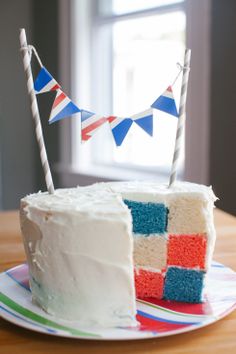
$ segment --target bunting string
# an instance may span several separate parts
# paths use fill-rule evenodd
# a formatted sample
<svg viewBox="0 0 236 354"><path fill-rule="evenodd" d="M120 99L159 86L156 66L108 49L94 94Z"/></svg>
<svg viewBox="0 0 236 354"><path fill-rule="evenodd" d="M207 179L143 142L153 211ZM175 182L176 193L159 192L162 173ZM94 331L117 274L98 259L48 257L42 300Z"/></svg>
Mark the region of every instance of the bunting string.
<svg viewBox="0 0 236 354"><path fill-rule="evenodd" d="M26 46L22 46L20 49L20 51L25 51L27 50L29 55L29 59L31 62L32 56L32 52L33 52L37 60L40 67L42 68L43 66L42 62L37 52L36 48L32 45L28 45Z"/></svg>
<svg viewBox="0 0 236 354"><path fill-rule="evenodd" d="M184 66L182 66L179 62L176 64L178 69L179 69L179 71L176 76L175 78L170 86L173 87L178 79L181 73L183 72Z"/></svg>

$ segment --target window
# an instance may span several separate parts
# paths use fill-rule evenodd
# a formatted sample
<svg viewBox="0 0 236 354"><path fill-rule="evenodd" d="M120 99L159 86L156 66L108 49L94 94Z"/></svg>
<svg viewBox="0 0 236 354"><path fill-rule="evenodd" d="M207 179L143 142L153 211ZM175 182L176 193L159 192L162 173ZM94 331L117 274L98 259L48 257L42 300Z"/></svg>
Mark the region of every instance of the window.
<svg viewBox="0 0 236 354"><path fill-rule="evenodd" d="M134 1L124 0L108 1L109 8L106 1L82 0L72 0L68 1L60 0L59 22L60 40L59 52L60 64L60 82L65 90L72 98L79 107L106 114L114 113L115 99L112 91L113 83L114 52L112 37L114 25L118 25L129 21L143 20L157 16L179 13L182 17L185 27L182 40L186 39L186 46L192 49L192 55L190 77L188 93L184 166L184 179L201 183L208 184L209 178L210 94L210 46L211 0L198 1L192 0L179 1L157 0ZM164 164L158 166L142 165L140 161L138 165L116 161L122 157L122 148L114 148L109 128L105 127L89 142L81 146L80 141L80 121L79 116L70 118L60 123L60 164L53 166L54 173L59 173L60 183L62 187L88 184L100 180L116 178L159 178L163 175L163 179L167 182L169 171L165 174L166 169ZM168 58L172 62L164 67L172 70L165 78L166 82L155 79L156 86L162 83L162 87L157 87L152 97L146 94L147 86L142 91L143 103L139 102L141 109L152 102L175 75L176 71L175 62L183 58L177 59L174 55ZM138 134L142 135L143 145L159 143L165 137L160 128L156 126L154 139L149 138L144 132L138 130ZM124 154L127 153L131 138L129 135L124 142ZM162 74L159 65L155 69L155 78ZM124 114L133 113L132 107L124 107ZM155 124L161 125L160 111L155 119ZM155 146L151 151L152 156L165 150L157 150ZM165 125L169 119L174 124L174 118L165 116ZM137 112L139 107L135 106L133 111ZM163 59L168 59L162 51ZM157 63L160 63L161 59L159 54ZM123 108L118 104L117 110ZM125 3L125 11L121 8ZM118 11L115 3L120 6ZM99 3L100 7L94 7Z"/></svg>
<svg viewBox="0 0 236 354"><path fill-rule="evenodd" d="M64 89L81 108L88 109L104 114L117 113L113 110L115 101L113 95L113 61L112 30L115 24L124 23L129 20L150 19L154 16L169 15L176 13L182 14L185 28L182 39L186 38L186 46L192 50L191 68L188 93L184 166L184 179L205 184L209 184L210 94L210 79L211 69L210 65L211 17L211 0L197 1L193 0L175 1L146 0L142 1L116 0L120 4L131 4L129 10L124 11L120 7L120 13L113 7L105 7L106 11L101 9L107 4L101 1L85 0L72 0L68 1L60 0L59 22L60 38L59 54L60 62L60 81ZM74 116L70 119L63 120L60 125L60 164L53 166L54 172L59 174L60 185L64 187L68 186L83 185L105 179L160 178L167 182L169 171L165 175L165 166L152 166L142 165L139 159L139 165L113 161L118 158L115 154L122 154L121 149L115 148L108 128L104 127L91 141L81 146L80 141L80 121L79 117ZM175 64L177 60L175 56L167 58L174 64L164 66L174 71L165 76L165 80L152 97L145 98L147 87L142 91L144 100L140 107L150 105L164 87L175 74ZM151 139L139 130L138 134L142 134L143 145L159 143L164 137L159 128L155 127L155 137ZM127 152L130 142L129 135L124 142ZM155 69L156 78L161 73L159 65ZM175 118L165 116L165 123L171 119L172 125ZM152 156L162 151L153 147ZM133 11L132 5L141 4L137 11ZM155 124L160 124L161 119L159 112ZM108 138L111 144L105 147L103 143L108 144ZM155 85L162 82L155 79ZM127 115L130 108L124 109ZM134 107L136 113L139 107ZM108 5L116 2L109 1ZM99 3L100 7L93 8ZM158 64L161 59L158 55ZM162 52L165 59L166 55Z"/></svg>
<svg viewBox="0 0 236 354"><path fill-rule="evenodd" d="M183 1L167 1L155 0L144 1L101 0L89 2L76 1L74 12L74 30L73 52L74 64L73 70L75 74L72 84L74 96L79 107L98 113L108 115L128 116L149 108L158 96L172 83L178 72L177 61L182 63L184 54L186 21ZM154 110L154 137L152 138L139 127L133 124L121 147L116 148L108 123L101 127L93 138L84 144L80 145L80 124L78 119L73 121L73 167L83 173L90 174L90 172L109 178L116 176L120 178L138 177L143 173L154 175L168 175L172 160L177 122L177 119L159 111ZM181 77L173 87L175 97L178 105Z"/></svg>

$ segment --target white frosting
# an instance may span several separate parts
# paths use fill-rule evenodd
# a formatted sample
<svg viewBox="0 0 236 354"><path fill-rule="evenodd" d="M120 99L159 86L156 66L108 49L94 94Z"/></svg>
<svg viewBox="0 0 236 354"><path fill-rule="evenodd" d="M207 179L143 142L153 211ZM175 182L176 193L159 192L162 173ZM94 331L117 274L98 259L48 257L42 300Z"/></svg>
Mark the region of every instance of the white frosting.
<svg viewBox="0 0 236 354"><path fill-rule="evenodd" d="M78 188L57 190L53 196L46 193L33 194L23 199L21 205L21 223L30 270L33 299L49 313L63 319L76 320L83 325L118 326L133 326L137 324L135 317L136 311L133 266L133 244L131 228L132 221L129 210L122 202L121 198L109 191L96 191L96 187L90 191Z"/></svg>
<svg viewBox="0 0 236 354"><path fill-rule="evenodd" d="M182 197L187 195L193 197L202 199L213 202L217 199L213 193L212 188L204 185L187 182L177 182L170 188L168 188L167 184L158 184L157 182L147 181L130 181L126 182L117 182L99 183L92 186L88 186L87 188L95 187L100 189L109 188L113 191L118 193L122 195L123 199L126 199L143 202L164 203L168 207L172 199L178 197Z"/></svg>
<svg viewBox="0 0 236 354"><path fill-rule="evenodd" d="M174 187L168 189L166 185L159 185L154 182L119 182L101 183L90 186L56 190L55 194L41 193L30 195L21 200L21 223L25 247L30 269L33 299L48 312L60 318L76 320L84 325L96 324L106 326L133 326L137 324L135 317L136 312L133 267L133 246L131 213L121 199L127 199L136 201L164 203L170 210L177 200L182 200L187 197L192 200L192 210L197 204L205 223L204 225L207 236L207 251L206 268L209 264L214 247L215 235L212 212L215 197L211 189L205 186L183 182L176 183Z"/></svg>

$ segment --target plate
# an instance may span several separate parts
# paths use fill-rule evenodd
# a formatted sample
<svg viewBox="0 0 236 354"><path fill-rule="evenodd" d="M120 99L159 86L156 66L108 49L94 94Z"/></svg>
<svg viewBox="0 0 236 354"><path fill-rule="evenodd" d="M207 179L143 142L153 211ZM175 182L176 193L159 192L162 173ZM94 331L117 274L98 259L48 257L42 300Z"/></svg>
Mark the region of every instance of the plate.
<svg viewBox="0 0 236 354"><path fill-rule="evenodd" d="M210 270L208 274L207 284L204 297L204 302L200 304L189 304L162 300L148 299L137 299L137 319L140 323L140 328L120 328L81 327L75 322L60 320L46 313L31 301L31 294L29 286L29 276L27 263L20 265L0 274L0 316L9 321L19 326L35 331L57 336L94 340L118 340L154 338L173 335L194 330L212 324L228 314L236 308L236 273L232 270L217 262L213 262Z"/></svg>

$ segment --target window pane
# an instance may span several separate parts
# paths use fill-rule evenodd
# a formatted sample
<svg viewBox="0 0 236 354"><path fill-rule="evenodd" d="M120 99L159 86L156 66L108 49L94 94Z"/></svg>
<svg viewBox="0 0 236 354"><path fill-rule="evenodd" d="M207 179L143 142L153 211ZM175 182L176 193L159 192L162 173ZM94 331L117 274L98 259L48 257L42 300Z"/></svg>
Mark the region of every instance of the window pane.
<svg viewBox="0 0 236 354"><path fill-rule="evenodd" d="M99 10L100 14L105 15L119 15L138 11L143 10L164 6L172 4L182 3L184 1L182 0L100 0L99 3Z"/></svg>
<svg viewBox="0 0 236 354"><path fill-rule="evenodd" d="M113 92L112 96L113 100L113 110L112 114L125 117L142 111L149 108L156 98L160 96L167 87L172 83L178 72L176 64L183 61L185 37L185 15L182 11L168 14L117 22L113 26ZM177 118L156 110L154 110L154 137L152 138L145 133L141 128L133 124L122 146L118 148L109 142L110 148L106 145L106 152L110 152L111 156L110 159L115 163L121 163L129 165L131 167L159 167L163 169L169 168L171 164L174 146L177 123ZM179 102L181 76L174 86L173 89L177 105ZM103 154L100 154L100 163L104 163Z"/></svg>
<svg viewBox="0 0 236 354"><path fill-rule="evenodd" d="M91 71L88 75L91 88L90 102L82 108L104 115L112 115L126 117L140 112L149 108L154 101L159 97L174 80L179 71L176 62L183 63L185 44L185 36L186 22L184 10L149 14L144 16L106 22L98 21L102 18L97 14L95 19L91 22L92 30L92 50L90 57ZM120 168L120 174L124 166L127 170L152 171L156 170L168 174L171 165L174 147L176 130L178 119L160 111L154 109L154 137L150 136L134 123L128 133L121 147L116 147L108 124L104 124L88 142L78 147L75 152L74 165L86 171L92 168L93 172L99 169L102 175L102 170ZM174 95L178 109L181 80L181 75L173 87ZM82 70L76 81L80 83L80 91L84 91L81 79L83 72ZM77 53L80 57L81 50ZM77 100L82 102L79 96ZM184 161L182 155L182 166Z"/></svg>

